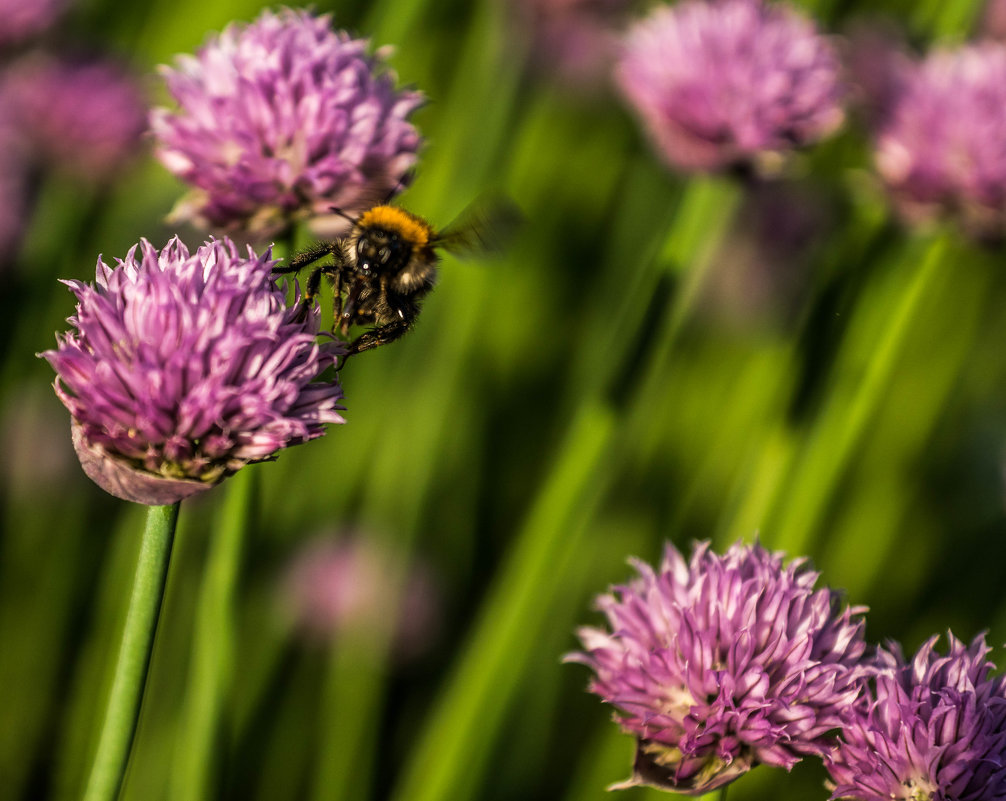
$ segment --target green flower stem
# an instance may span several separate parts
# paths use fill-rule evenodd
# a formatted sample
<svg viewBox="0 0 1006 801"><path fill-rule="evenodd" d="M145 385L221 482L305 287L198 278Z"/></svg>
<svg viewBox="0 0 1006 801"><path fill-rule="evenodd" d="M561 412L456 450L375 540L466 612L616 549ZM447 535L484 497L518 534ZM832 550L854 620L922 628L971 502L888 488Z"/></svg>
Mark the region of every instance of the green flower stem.
<svg viewBox="0 0 1006 801"><path fill-rule="evenodd" d="M670 358L684 325L690 318L712 273L717 251L727 234L743 195L743 188L733 181L716 176L694 178L686 190L658 258L660 266L680 279L670 307L648 345L647 356L634 388L628 422L629 438L639 449L640 457L645 461L656 444L650 433L655 411L659 412L666 404L663 381Z"/></svg>
<svg viewBox="0 0 1006 801"><path fill-rule="evenodd" d="M179 506L176 502L169 506L153 506L148 509L147 520L141 543L134 583L102 730L83 801L113 801L118 797L123 781L135 733L168 571Z"/></svg>
<svg viewBox="0 0 1006 801"><path fill-rule="evenodd" d="M536 641L549 624L554 600L564 589L563 575L581 544L589 520L615 470L612 457L616 431L614 414L600 406L586 405L580 409L557 459L512 547L455 667L406 761L401 779L391 796L394 801L443 801L468 797L482 777L489 756L532 653L526 644Z"/></svg>
<svg viewBox="0 0 1006 801"><path fill-rule="evenodd" d="M942 235L929 245L913 278L889 315L887 324L881 332L861 380L850 398L831 392L831 402L823 411L807 445L794 464L781 519L773 527L772 543L798 554L816 528L877 410L885 398L913 324L921 307L938 283L948 243L948 235Z"/></svg>
<svg viewBox="0 0 1006 801"><path fill-rule="evenodd" d="M312 792L312 801L348 801L359 797L359 789L370 787L376 766L373 759L365 758L367 751L377 739L378 728L375 710L379 710L387 677L386 659L389 633L375 627L368 631L349 631L341 633L331 652L321 702L319 754Z"/></svg>
<svg viewBox="0 0 1006 801"><path fill-rule="evenodd" d="M174 769L172 773L172 797L194 801L219 796L214 790L214 764L220 765L214 758L220 751L216 746L220 736L222 711L232 677L236 636L235 631L235 590L246 532L250 525L258 484L258 471L247 467L227 481L227 494L210 548L196 609L195 624L181 734L176 743Z"/></svg>

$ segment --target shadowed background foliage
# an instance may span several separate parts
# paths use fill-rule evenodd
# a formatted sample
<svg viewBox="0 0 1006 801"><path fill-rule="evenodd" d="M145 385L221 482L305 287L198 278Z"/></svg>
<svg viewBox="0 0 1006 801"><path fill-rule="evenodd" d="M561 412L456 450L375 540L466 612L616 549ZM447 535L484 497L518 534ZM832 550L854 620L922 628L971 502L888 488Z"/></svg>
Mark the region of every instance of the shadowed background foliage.
<svg viewBox="0 0 1006 801"><path fill-rule="evenodd" d="M629 574L626 556L656 560L663 542L712 538L719 549L742 536L812 559L824 581L869 608L868 638L897 638L910 653L930 634L952 628L963 640L987 629L999 664L1006 627L1002 582L1003 452L1006 429L1006 275L1001 248L972 245L956 232L913 234L895 222L872 173L866 134L854 115L839 135L802 155L781 181L752 190L721 177L686 179L663 166L612 89L566 85L531 56L529 33L502 2L348 1L315 6L334 13L336 24L394 49L390 61L402 81L424 90L430 101L413 118L428 141L403 204L441 225L486 189L504 191L521 206L528 221L503 260L446 264L416 329L399 343L353 359L343 372L347 424L184 505L140 728L123 796L127 799L388 799L407 801L606 798L605 786L628 775L633 743L609 723L610 712L585 692L587 670L559 664L579 624L598 621L590 599ZM59 174L39 174L24 246L0 276L0 443L4 481L0 505L0 796L12 799L75 798L86 778L136 556L142 512L104 494L83 477L73 455L66 413L50 390L51 369L33 354L50 347L73 305L57 278L92 279L96 255L120 256L143 235L160 247L175 231L162 220L184 188L145 153L113 183L99 190ZM393 553L381 590L398 593L414 560L435 576L437 624L408 660L372 630L349 631L326 645L297 638L280 604L284 567L307 542L353 531ZM62 35L128 58L156 102L166 102L154 68L198 47L210 32L259 14L259 2L82 0L72 8ZM919 49L971 37L982 9L976 0L856 2L801 2L830 33L883 13ZM732 786L730 798L827 798L821 769L807 762L788 775L762 767ZM635 788L621 794L629 801L657 796ZM180 229L191 247L203 234Z"/></svg>

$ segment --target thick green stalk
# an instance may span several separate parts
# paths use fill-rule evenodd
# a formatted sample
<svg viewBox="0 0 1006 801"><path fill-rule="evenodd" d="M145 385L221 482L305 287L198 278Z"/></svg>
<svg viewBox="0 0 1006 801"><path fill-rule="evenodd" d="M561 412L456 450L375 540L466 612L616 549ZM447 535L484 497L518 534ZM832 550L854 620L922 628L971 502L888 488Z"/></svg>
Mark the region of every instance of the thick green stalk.
<svg viewBox="0 0 1006 801"><path fill-rule="evenodd" d="M359 789L369 787L380 756L369 753L377 739L378 723L376 716L386 690L388 633L374 627L369 630L348 631L341 634L333 645L320 704L322 711L319 735L319 755L311 798L315 801L351 801L359 797Z"/></svg>
<svg viewBox="0 0 1006 801"><path fill-rule="evenodd" d="M149 508L141 545L132 593L100 738L83 801L113 801L118 797L123 781L138 721L167 575L177 519L179 503L168 506L153 506Z"/></svg>
<svg viewBox="0 0 1006 801"><path fill-rule="evenodd" d="M678 277L678 284L671 304L647 346L647 354L632 389L627 436L636 444L643 459L649 458L649 452L654 447L651 432L654 410L664 407L662 380L681 332L691 317L712 273L716 253L728 232L742 198L742 188L732 181L718 177L696 177L689 183L658 257L661 268Z"/></svg>
<svg viewBox="0 0 1006 801"><path fill-rule="evenodd" d="M549 622L553 597L563 590L563 571L581 543L581 536L611 476L616 427L614 415L601 405L590 405L580 408L558 458L514 544L455 668L407 760L400 780L391 797L397 801L442 801L467 797L481 777L531 653L527 644L536 640Z"/></svg>
<svg viewBox="0 0 1006 801"><path fill-rule="evenodd" d="M877 341L861 381L850 398L833 394L804 451L795 463L780 521L773 528L772 543L798 554L815 530L878 408L885 398L912 326L925 299L937 284L948 242L948 235L942 235L930 244L911 282L899 299Z"/></svg>

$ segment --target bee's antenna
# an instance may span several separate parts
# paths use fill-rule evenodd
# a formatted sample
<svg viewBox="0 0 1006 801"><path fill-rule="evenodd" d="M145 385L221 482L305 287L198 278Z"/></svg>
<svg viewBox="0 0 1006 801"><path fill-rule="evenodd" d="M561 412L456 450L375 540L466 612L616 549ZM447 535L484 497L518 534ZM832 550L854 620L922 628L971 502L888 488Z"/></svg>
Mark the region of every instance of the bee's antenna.
<svg viewBox="0 0 1006 801"><path fill-rule="evenodd" d="M391 190L387 194L383 201L383 205L389 204L392 199L411 184L415 176L415 169L409 169L402 175Z"/></svg>
<svg viewBox="0 0 1006 801"><path fill-rule="evenodd" d="M358 218L348 214L343 210L337 207L333 206L328 208L330 211L343 218L351 223L355 225Z"/></svg>

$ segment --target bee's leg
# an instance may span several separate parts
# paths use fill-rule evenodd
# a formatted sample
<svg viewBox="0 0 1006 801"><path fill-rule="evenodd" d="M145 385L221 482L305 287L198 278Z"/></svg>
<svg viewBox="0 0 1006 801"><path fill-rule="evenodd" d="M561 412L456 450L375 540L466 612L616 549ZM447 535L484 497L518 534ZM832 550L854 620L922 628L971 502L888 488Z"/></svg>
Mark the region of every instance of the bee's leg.
<svg viewBox="0 0 1006 801"><path fill-rule="evenodd" d="M334 332L338 327L343 308L343 286L342 271L339 269L334 269L331 275L333 283L333 320L332 331Z"/></svg>
<svg viewBox="0 0 1006 801"><path fill-rule="evenodd" d="M305 293L302 302L307 306L312 305L319 292L322 277L326 271L323 267L318 267L311 272L305 284Z"/></svg>
<svg viewBox="0 0 1006 801"><path fill-rule="evenodd" d="M345 305L340 304L339 328L343 336L347 335L350 328L357 313L357 304L363 285L360 281L355 281L351 286L347 294Z"/></svg>
<svg viewBox="0 0 1006 801"><path fill-rule="evenodd" d="M293 256L288 264L274 267L271 272L275 275L285 275L299 272L309 265L321 259L333 251L333 243L318 243L312 247ZM307 316L320 287L321 276L325 273L326 267L322 266L316 268L310 273L305 286L305 293L299 304L298 315L298 320L304 320Z"/></svg>
<svg viewBox="0 0 1006 801"><path fill-rule="evenodd" d="M350 343L346 353L346 357L390 343L400 338L409 330L410 324L405 320L397 320L390 323L370 329L362 334Z"/></svg>
<svg viewBox="0 0 1006 801"><path fill-rule="evenodd" d="M308 318L311 309L317 296L322 276L324 273L324 267L319 267L311 271L305 285L305 293L298 303L298 308L297 315L295 319L302 322Z"/></svg>
<svg viewBox="0 0 1006 801"><path fill-rule="evenodd" d="M333 252L334 243L326 242L321 242L293 256L287 265L278 266L273 268L272 273L277 275L295 273Z"/></svg>

